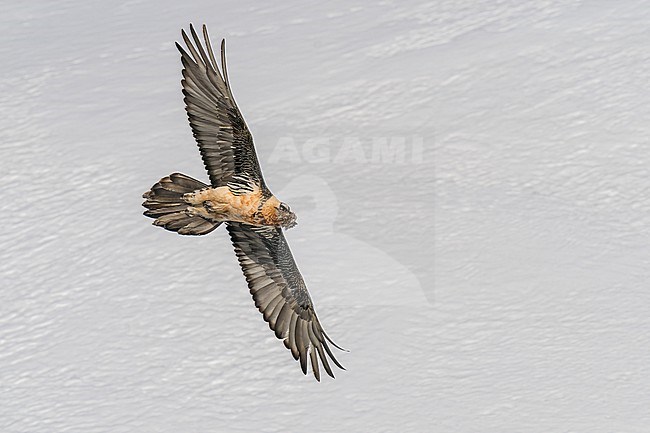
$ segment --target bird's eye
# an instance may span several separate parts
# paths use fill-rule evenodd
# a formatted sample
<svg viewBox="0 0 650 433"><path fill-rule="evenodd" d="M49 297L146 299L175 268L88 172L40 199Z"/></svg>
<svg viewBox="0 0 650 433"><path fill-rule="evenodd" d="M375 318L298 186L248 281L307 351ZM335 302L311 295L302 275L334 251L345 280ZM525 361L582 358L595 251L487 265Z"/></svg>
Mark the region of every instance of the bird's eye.
<svg viewBox="0 0 650 433"><path fill-rule="evenodd" d="M280 203L279 208L281 210L285 212L289 212L290 210L289 206L284 203Z"/></svg>

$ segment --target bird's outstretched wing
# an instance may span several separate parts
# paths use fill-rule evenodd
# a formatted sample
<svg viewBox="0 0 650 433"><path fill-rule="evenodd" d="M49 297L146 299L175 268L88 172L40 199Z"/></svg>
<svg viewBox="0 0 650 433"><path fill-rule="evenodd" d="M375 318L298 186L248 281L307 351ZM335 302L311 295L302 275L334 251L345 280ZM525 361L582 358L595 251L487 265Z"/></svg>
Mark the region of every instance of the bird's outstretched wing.
<svg viewBox="0 0 650 433"><path fill-rule="evenodd" d="M189 121L211 181L212 186L216 187L241 183L244 189L249 181L256 182L265 192L266 189L250 132L234 100L228 78L225 51L225 38L221 44L221 72L218 67L205 24L203 28L204 47L193 26L190 25L191 40L183 29L182 36L189 53L179 43L175 43L180 52L183 66L183 78L182 82L184 98Z"/></svg>
<svg viewBox="0 0 650 433"><path fill-rule="evenodd" d="M315 378L320 381L319 360L328 375L334 377L328 358L339 368L344 369L332 353L328 343L342 350L328 336L323 329L316 314L309 294L281 229L273 227L258 227L240 223L228 222L227 226L237 256L256 306L274 331L277 338L282 339L286 347L291 350L294 359L299 360L303 373L307 375L308 356Z"/></svg>

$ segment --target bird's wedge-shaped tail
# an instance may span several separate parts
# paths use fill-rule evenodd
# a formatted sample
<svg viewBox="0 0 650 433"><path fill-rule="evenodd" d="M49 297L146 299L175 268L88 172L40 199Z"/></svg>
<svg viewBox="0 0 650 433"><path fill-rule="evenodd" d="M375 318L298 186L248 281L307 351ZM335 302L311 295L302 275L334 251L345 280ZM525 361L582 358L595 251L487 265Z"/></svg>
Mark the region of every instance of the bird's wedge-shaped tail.
<svg viewBox="0 0 650 433"><path fill-rule="evenodd" d="M182 235L206 235L221 225L221 221L211 221L202 216L196 215L191 215L188 211L191 207L185 196L197 190L208 188L206 184L180 173L174 173L158 181L151 189L143 194L144 201L143 206L148 209L143 215L156 219L153 224L178 233Z"/></svg>

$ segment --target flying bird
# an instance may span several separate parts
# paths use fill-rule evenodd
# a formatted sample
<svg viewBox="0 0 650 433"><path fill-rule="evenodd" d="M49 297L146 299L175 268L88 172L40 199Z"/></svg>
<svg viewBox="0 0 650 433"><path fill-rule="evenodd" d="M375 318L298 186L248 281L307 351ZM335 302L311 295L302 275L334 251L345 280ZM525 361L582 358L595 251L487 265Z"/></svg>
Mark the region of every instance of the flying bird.
<svg viewBox="0 0 650 433"><path fill-rule="evenodd" d="M299 361L303 373L307 374L309 362L316 380L320 381L319 363L330 377L334 377L329 361L344 370L330 348L330 344L342 350L325 332L316 314L311 298L282 231L296 225L296 216L287 205L274 196L264 181L251 134L234 99L228 77L225 50L225 39L221 41L220 69L217 64L205 24L203 28L203 45L194 27L190 25L191 39L183 29L181 33L187 50L177 43L183 68L182 90L188 119L210 180L209 185L180 173L174 173L161 179L150 190L143 194L145 211L144 215L155 219L153 224L182 235L206 235L224 223L256 306L271 329L290 351L294 359Z"/></svg>

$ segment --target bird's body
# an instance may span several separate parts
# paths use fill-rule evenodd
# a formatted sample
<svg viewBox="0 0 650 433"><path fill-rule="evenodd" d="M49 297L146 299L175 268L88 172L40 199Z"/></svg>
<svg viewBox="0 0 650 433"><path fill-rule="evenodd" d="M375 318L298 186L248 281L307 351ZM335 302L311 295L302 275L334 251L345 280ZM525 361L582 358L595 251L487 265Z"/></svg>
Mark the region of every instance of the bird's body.
<svg viewBox="0 0 650 433"><path fill-rule="evenodd" d="M229 221L246 223L255 226L282 226L279 209L280 202L275 196L265 197L258 186L251 191L237 195L233 193L228 186L213 188L208 188L185 194L183 199L191 205L188 209L189 215L200 215L207 219L224 222Z"/></svg>
<svg viewBox="0 0 650 433"><path fill-rule="evenodd" d="M329 375L334 377L328 359L343 368L331 352L327 342L337 347L324 331L315 313L312 301L281 229L296 226L296 217L287 205L274 196L264 182L251 135L233 98L228 79L225 55L225 40L221 46L221 72L217 64L205 26L203 25L204 47L194 29L190 26L192 41L183 30L182 35L189 53L177 43L183 66L183 92L189 121L210 179L209 185L180 173L174 173L163 178L144 194L145 215L155 219L154 224L182 235L206 235L225 223L255 304L277 337L283 341L306 375L309 358L315 378L320 381L319 361Z"/></svg>
<svg viewBox="0 0 650 433"><path fill-rule="evenodd" d="M255 226L294 226L286 222L281 207L282 203L273 195L264 195L259 187L255 186L251 191L235 194L228 186L216 187L205 187L181 194L177 202L183 207L181 214L191 217L199 217L214 223L231 222L240 222ZM153 206L154 198L150 193L146 198L150 198L149 207ZM156 216L155 213L148 211L147 216ZM160 180L162 184L168 178Z"/></svg>

